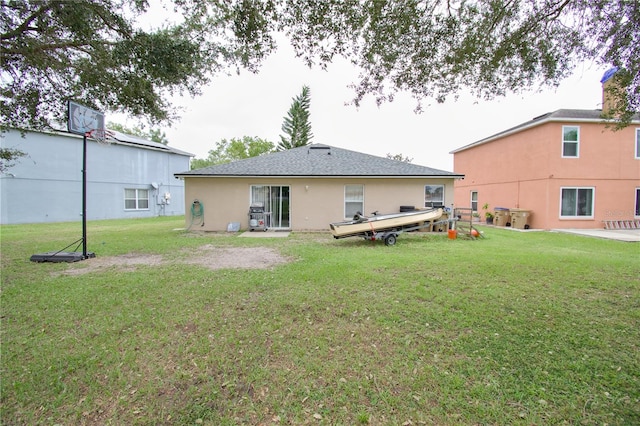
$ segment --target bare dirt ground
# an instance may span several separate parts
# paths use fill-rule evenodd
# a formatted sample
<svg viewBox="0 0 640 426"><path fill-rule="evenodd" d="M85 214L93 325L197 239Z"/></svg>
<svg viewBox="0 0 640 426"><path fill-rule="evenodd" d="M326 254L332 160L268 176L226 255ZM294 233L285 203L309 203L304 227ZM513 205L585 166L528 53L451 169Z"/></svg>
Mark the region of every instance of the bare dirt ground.
<svg viewBox="0 0 640 426"><path fill-rule="evenodd" d="M195 249L184 249L172 256L144 254L130 254L115 256L98 256L77 263L63 273L67 275L80 275L116 267L121 271L135 271L138 266L149 266L169 264L185 264L202 266L212 270L223 269L267 269L280 264L286 263L293 260L282 255L276 249L264 247L218 247L208 244Z"/></svg>

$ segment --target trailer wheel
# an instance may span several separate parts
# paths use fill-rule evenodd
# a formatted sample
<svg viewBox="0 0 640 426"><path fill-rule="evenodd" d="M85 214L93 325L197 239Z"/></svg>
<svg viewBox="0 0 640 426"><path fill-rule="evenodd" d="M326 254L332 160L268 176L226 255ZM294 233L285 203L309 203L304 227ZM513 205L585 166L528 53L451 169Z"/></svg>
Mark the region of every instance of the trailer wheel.
<svg viewBox="0 0 640 426"><path fill-rule="evenodd" d="M385 245L390 246L395 245L397 239L395 234L388 234L390 235L386 236L384 240L385 244Z"/></svg>

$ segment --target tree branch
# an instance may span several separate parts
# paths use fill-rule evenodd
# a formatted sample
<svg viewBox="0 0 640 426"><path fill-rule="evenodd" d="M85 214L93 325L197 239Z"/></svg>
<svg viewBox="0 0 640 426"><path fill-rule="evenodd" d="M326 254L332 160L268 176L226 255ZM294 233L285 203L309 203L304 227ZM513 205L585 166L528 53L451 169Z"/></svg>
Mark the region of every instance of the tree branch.
<svg viewBox="0 0 640 426"><path fill-rule="evenodd" d="M29 26L34 20L41 16L46 12L51 9L52 3L43 3L43 5L30 16L20 25L13 30L3 34L0 37L1 40L18 37L21 34L27 31L32 30L32 31L37 29Z"/></svg>

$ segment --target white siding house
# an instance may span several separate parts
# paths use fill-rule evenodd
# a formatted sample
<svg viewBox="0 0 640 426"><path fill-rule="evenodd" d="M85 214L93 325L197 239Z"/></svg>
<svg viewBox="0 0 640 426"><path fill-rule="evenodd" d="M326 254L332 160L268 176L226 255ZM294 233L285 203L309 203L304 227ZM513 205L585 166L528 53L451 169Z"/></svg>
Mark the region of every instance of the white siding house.
<svg viewBox="0 0 640 426"><path fill-rule="evenodd" d="M184 182L173 177L175 173L188 169L192 154L174 149L166 145L115 132L115 139L110 145L102 145L91 139L87 139L87 220L152 217L162 215L181 215L185 213ZM4 148L15 148L28 154L21 158L0 176L0 224L56 222L81 220L82 204L82 172L83 136L63 132L28 132L23 135L18 131L10 130L0 136L0 145Z"/></svg>

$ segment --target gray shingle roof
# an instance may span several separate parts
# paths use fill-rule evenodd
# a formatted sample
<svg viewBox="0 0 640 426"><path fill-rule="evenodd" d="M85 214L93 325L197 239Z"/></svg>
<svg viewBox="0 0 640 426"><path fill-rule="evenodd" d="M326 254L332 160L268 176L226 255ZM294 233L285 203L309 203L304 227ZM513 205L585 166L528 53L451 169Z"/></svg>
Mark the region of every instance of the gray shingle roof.
<svg viewBox="0 0 640 426"><path fill-rule="evenodd" d="M177 177L202 176L256 176L321 177L462 177L463 175L404 162L357 152L321 144L313 144L306 146L259 156L224 164L216 165L196 170L182 172L175 175Z"/></svg>
<svg viewBox="0 0 640 426"><path fill-rule="evenodd" d="M177 149L161 143L156 142L141 138L137 136L127 134L116 131L110 130L113 134L113 139L123 144L134 145L141 147L170 152L176 154L188 156L192 157L195 155L190 153L183 151Z"/></svg>
<svg viewBox="0 0 640 426"><path fill-rule="evenodd" d="M602 111L598 109L594 110L568 109L561 109L544 114L511 128L456 149L450 152L452 154L486 143L507 135L513 133L548 122L589 122L604 123L607 121L602 118ZM634 117L634 123L640 120L640 114Z"/></svg>

